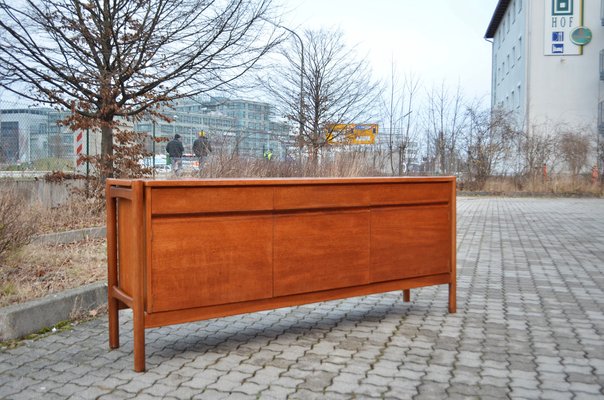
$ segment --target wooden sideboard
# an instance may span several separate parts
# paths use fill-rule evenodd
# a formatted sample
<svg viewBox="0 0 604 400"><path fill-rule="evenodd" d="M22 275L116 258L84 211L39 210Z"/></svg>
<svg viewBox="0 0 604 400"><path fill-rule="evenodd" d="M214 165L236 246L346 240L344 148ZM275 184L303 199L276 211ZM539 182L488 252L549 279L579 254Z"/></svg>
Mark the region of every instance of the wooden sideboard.
<svg viewBox="0 0 604 400"><path fill-rule="evenodd" d="M111 348L119 347L118 309L125 308L133 309L134 370L145 371L145 329L231 315L403 289L403 301L409 301L411 288L448 283L449 293L449 312L456 312L456 198L454 177L422 177L418 178L312 178L212 180L106 180L107 220L109 343Z"/></svg>

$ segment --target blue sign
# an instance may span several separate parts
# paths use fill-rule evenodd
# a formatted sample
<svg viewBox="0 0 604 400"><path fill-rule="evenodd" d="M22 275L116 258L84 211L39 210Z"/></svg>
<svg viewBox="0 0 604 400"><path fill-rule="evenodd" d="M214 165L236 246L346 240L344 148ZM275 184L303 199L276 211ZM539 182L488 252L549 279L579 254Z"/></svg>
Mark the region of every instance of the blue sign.
<svg viewBox="0 0 604 400"><path fill-rule="evenodd" d="M552 46L552 53L555 54L564 54L564 44L560 43L554 43Z"/></svg>
<svg viewBox="0 0 604 400"><path fill-rule="evenodd" d="M556 32L552 32L552 41L555 42L564 42L564 32L562 31L554 31Z"/></svg>

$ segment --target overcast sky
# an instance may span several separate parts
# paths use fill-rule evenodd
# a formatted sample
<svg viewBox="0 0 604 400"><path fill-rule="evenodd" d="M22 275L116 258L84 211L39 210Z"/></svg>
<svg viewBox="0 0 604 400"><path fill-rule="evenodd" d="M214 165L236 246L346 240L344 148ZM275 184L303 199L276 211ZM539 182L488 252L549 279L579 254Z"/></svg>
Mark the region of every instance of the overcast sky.
<svg viewBox="0 0 604 400"><path fill-rule="evenodd" d="M350 45L358 44L361 53L369 55L375 75L385 79L390 75L391 62L393 58L399 70L413 72L420 76L424 86L429 87L434 83L439 85L444 80L448 86L455 87L460 84L465 95L469 97L488 97L490 93L491 44L483 38L498 0L291 0L283 1L284 11L283 24L296 31L308 28L314 29L320 27L341 29Z"/></svg>
<svg viewBox="0 0 604 400"><path fill-rule="evenodd" d="M456 88L459 83L465 96L471 98L484 98L488 104L490 91L491 45L483 37L498 0L284 0L275 0L281 2L283 15L282 24L298 32L308 28L315 29L321 27L342 30L349 45L357 45L360 53L369 57L376 77L388 79L393 59L401 72L412 72L421 78L423 86L427 88L444 81L450 88ZM13 97L4 92L3 100Z"/></svg>

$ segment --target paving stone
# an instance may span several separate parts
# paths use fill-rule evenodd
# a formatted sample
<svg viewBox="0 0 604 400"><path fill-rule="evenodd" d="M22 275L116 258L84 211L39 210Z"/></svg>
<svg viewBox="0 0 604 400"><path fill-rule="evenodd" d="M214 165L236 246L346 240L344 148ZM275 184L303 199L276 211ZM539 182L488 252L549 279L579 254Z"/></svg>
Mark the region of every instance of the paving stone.
<svg viewBox="0 0 604 400"><path fill-rule="evenodd" d="M255 383L249 382L245 382L239 386L234 389L233 388L233 392L247 394L245 395L255 396L259 393L268 388L268 385L260 385Z"/></svg>
<svg viewBox="0 0 604 400"><path fill-rule="evenodd" d="M479 387L476 385L470 385L457 383L453 383L446 389L448 396L457 395L467 398L477 397L480 398L478 395L479 391Z"/></svg>
<svg viewBox="0 0 604 400"><path fill-rule="evenodd" d="M449 385L444 383L428 382L423 382L418 388L419 395L414 398L421 398L425 399L432 398L432 399L437 398L446 398L446 391Z"/></svg>
<svg viewBox="0 0 604 400"><path fill-rule="evenodd" d="M603 393L599 394L589 394L580 392L576 392L575 395L574 399L577 400L601 400L602 398Z"/></svg>
<svg viewBox="0 0 604 400"><path fill-rule="evenodd" d="M200 370L198 374L187 381L182 383L183 386L185 386L197 389L204 389L209 385L215 383L218 379L224 375L224 372L212 369L206 369L204 370Z"/></svg>
<svg viewBox="0 0 604 400"><path fill-rule="evenodd" d="M297 390L294 388L289 388L283 387L276 385L272 385L267 389L261 392L258 398L263 399L284 399L295 392Z"/></svg>
<svg viewBox="0 0 604 400"><path fill-rule="evenodd" d="M200 393L196 394L192 396L192 399L199 400L218 400L229 399L230 395L230 393L221 392L214 390L209 389L211 390L206 390Z"/></svg>
<svg viewBox="0 0 604 400"><path fill-rule="evenodd" d="M604 391L602 386L598 384L588 384L577 382L574 382L570 383L570 391L574 393L578 393L597 394L601 393Z"/></svg>

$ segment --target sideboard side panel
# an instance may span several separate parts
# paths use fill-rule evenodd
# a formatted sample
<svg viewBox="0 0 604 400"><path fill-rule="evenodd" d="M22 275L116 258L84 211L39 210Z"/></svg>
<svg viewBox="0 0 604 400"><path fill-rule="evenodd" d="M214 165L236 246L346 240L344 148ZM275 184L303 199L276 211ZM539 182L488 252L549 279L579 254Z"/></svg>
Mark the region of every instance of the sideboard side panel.
<svg viewBox="0 0 604 400"><path fill-rule="evenodd" d="M133 219L135 210L132 201L118 198L117 203L118 257L119 262L118 275L118 280L119 288L125 293L130 296L134 296L134 271L136 267L137 257L136 253L137 249L135 240L136 234L135 230L141 228L133 223Z"/></svg>

